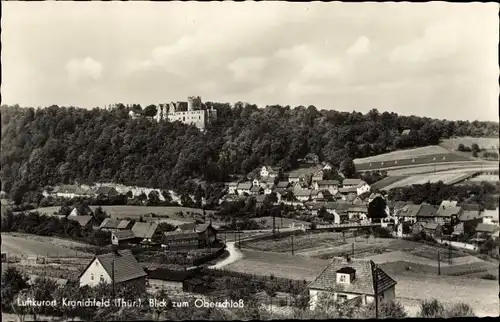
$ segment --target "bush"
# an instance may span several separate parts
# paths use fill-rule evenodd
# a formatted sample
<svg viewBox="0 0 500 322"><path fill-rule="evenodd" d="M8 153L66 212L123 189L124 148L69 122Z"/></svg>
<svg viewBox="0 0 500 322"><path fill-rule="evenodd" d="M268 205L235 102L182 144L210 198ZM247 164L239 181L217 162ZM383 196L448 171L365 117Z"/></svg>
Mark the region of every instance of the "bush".
<svg viewBox="0 0 500 322"><path fill-rule="evenodd" d="M480 278L487 280L497 280L497 277L494 275L489 273L484 275Z"/></svg>

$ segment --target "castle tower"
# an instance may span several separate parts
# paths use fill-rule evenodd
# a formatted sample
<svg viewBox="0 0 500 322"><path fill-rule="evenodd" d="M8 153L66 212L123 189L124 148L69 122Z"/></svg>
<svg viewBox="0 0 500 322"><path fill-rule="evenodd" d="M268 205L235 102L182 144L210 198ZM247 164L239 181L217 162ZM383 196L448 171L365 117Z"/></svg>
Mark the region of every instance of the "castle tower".
<svg viewBox="0 0 500 322"><path fill-rule="evenodd" d="M201 98L200 96L189 96L188 99L187 104L188 102L188 111L200 110L202 105Z"/></svg>

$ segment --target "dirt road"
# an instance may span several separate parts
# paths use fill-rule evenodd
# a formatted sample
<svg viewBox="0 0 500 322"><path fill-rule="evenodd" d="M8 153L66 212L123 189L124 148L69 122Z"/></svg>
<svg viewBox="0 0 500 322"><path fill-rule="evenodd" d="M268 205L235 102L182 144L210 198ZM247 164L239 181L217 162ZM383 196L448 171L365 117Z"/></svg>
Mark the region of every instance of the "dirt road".
<svg viewBox="0 0 500 322"><path fill-rule="evenodd" d="M235 242L230 242L226 244L226 249L229 253L228 257L222 261L214 265L209 267L210 268L221 268L235 262L243 257L243 255L235 246Z"/></svg>

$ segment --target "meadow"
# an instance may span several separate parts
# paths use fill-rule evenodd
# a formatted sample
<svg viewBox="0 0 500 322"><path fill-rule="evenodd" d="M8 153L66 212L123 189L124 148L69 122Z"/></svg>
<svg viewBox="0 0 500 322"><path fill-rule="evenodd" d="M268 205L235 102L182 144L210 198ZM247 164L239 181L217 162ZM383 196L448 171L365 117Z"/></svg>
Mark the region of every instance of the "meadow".
<svg viewBox="0 0 500 322"><path fill-rule="evenodd" d="M439 146L435 145L433 146L429 146L410 149L400 150L382 154L364 158L355 159L354 162L356 165L361 164L373 163L378 162L378 163L383 162L393 161L406 159L411 158L427 157L442 154L449 154L450 152L446 149Z"/></svg>
<svg viewBox="0 0 500 322"><path fill-rule="evenodd" d="M389 190L395 188L413 185L418 184L424 184L428 182L432 183L436 183L441 181L445 184L454 184L470 177L474 174L472 173L440 173L438 172L434 174L416 175L400 178L401 179L389 184L384 187L379 189Z"/></svg>
<svg viewBox="0 0 500 322"><path fill-rule="evenodd" d="M316 249L317 248L336 246L343 244L342 233L316 233L310 234L298 235L294 237L293 245L294 251L306 250L312 248ZM247 242L244 247L256 250L276 252L291 252L292 246L292 242L291 236L274 240L260 240Z"/></svg>
<svg viewBox="0 0 500 322"><path fill-rule="evenodd" d="M460 143L465 145L464 146L470 147L474 144L478 144L480 149L492 150L497 150L499 146L499 137L493 138L486 138L482 137L478 138L470 137L455 137L457 138L444 139L440 144L441 147L451 150L457 150Z"/></svg>

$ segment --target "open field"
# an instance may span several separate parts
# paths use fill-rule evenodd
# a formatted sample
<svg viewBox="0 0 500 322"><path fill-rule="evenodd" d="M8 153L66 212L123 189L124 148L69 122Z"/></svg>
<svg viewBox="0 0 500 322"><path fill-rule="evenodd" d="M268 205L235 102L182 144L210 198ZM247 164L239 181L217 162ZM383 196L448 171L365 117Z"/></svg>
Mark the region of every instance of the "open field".
<svg viewBox="0 0 500 322"><path fill-rule="evenodd" d="M338 233L320 233L316 234L307 234L295 236L293 244L294 251L320 248L331 246L340 245L344 243L342 239L342 234ZM261 240L249 242L244 245L246 247L257 250L276 252L291 252L292 247L291 236L285 238L281 238L277 240Z"/></svg>
<svg viewBox="0 0 500 322"><path fill-rule="evenodd" d="M387 171L387 176L406 176L411 175L431 173L438 172L452 172L457 173L470 172L493 171L498 171L499 168L498 163L487 161L482 162L470 162L452 163L446 164L426 165L411 167L404 167L392 169Z"/></svg>
<svg viewBox="0 0 500 322"><path fill-rule="evenodd" d="M491 182L498 182L499 180L499 176L497 175L479 175L479 176L471 178L469 181L474 182L480 182L484 181Z"/></svg>
<svg viewBox="0 0 500 322"><path fill-rule="evenodd" d="M436 183L441 181L445 184L451 185L457 183L462 182L471 177L475 173L440 173L438 172L434 174L417 175L409 176L400 180L399 180L387 185L381 189L388 190L395 188L413 185L418 184L424 184L428 182L432 183Z"/></svg>
<svg viewBox="0 0 500 322"><path fill-rule="evenodd" d="M378 163L405 159L431 156L441 154L449 154L449 150L439 146L425 146L427 147L422 147L410 149L400 150L382 154L364 158L355 159L354 162L356 165L370 163L378 162Z"/></svg>
<svg viewBox="0 0 500 322"><path fill-rule="evenodd" d="M378 181L371 185L372 189L384 189L388 186L407 178L407 176L390 176Z"/></svg>
<svg viewBox="0 0 500 322"><path fill-rule="evenodd" d="M77 255L80 257L92 257L92 255L71 249L73 247L86 247L90 246L83 243L72 242L67 240L50 237L37 236L25 234L11 234L1 233L1 252L7 252L9 256L36 255L43 256L66 257L74 257Z"/></svg>
<svg viewBox="0 0 500 322"><path fill-rule="evenodd" d="M455 137L457 138L444 139L439 145L445 149L454 150L458 149L459 144L464 144L464 146L471 147L473 143L478 144L480 149L492 150L497 150L499 146L499 137L493 138L486 138L482 137L478 138L470 137Z"/></svg>

